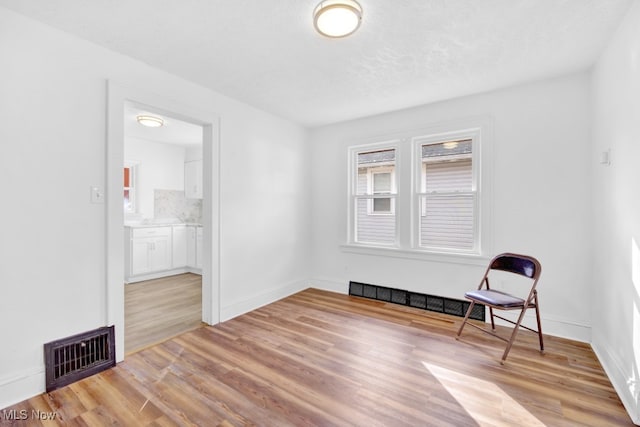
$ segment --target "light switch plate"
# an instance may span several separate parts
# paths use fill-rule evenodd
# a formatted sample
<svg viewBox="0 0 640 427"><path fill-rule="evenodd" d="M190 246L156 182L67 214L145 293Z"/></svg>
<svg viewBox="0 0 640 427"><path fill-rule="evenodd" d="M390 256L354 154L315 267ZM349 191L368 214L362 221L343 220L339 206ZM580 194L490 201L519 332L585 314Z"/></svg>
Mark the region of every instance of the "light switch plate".
<svg viewBox="0 0 640 427"><path fill-rule="evenodd" d="M90 202L94 204L100 204L104 203L104 192L97 186L90 186Z"/></svg>

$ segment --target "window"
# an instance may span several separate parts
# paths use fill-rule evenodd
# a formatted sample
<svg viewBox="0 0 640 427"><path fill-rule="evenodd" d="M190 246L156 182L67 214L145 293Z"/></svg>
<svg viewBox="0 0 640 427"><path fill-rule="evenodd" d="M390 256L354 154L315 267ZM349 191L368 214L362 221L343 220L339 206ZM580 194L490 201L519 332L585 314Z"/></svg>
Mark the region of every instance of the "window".
<svg viewBox="0 0 640 427"><path fill-rule="evenodd" d="M131 165L124 167L123 171L124 185L124 213L132 213L136 212L135 187L135 183L136 179L135 174L135 166Z"/></svg>
<svg viewBox="0 0 640 427"><path fill-rule="evenodd" d="M350 147L349 235L345 250L361 253L380 253L379 250L393 250L395 256L415 258L443 259L449 256L462 256L466 259L490 252L491 222L488 213L491 198L490 177L491 164L490 125L487 119L471 120L460 123L440 126L421 132L405 135L391 142L362 145Z"/></svg>
<svg viewBox="0 0 640 427"><path fill-rule="evenodd" d="M423 248L462 251L473 251L475 246L476 196L474 181L472 152L473 144L471 139L437 142L419 143L420 156L419 167L421 184L417 196L420 208L420 217L418 225L419 246Z"/></svg>
<svg viewBox="0 0 640 427"><path fill-rule="evenodd" d="M356 217L354 218L355 228L354 241L381 244L393 244L396 240L395 199L396 195L395 182L395 160L396 150L391 148L355 152L357 176L355 180L356 187L352 202L355 206Z"/></svg>
<svg viewBox="0 0 640 427"><path fill-rule="evenodd" d="M394 182L394 167L386 167L378 166L367 168L368 172L367 182L370 194L377 195L391 194ZM378 198L370 199L370 202L368 206L368 212L372 215L392 215L394 210L392 199L387 197L388 198Z"/></svg>

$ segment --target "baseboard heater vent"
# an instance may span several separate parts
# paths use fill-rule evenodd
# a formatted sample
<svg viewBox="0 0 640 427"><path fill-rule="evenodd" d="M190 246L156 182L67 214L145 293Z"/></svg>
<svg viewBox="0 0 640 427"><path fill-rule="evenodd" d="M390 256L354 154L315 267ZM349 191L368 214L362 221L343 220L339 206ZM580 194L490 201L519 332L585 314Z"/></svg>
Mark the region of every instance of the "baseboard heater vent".
<svg viewBox="0 0 640 427"><path fill-rule="evenodd" d="M427 310L437 312L463 317L465 316L470 304L468 301L424 294L374 285L350 281L349 284L349 295L363 297ZM476 304L473 309L470 318L481 321L485 321L485 309L484 305Z"/></svg>
<svg viewBox="0 0 640 427"><path fill-rule="evenodd" d="M115 366L115 346L114 325L79 334L44 344L46 376L46 392L51 391Z"/></svg>

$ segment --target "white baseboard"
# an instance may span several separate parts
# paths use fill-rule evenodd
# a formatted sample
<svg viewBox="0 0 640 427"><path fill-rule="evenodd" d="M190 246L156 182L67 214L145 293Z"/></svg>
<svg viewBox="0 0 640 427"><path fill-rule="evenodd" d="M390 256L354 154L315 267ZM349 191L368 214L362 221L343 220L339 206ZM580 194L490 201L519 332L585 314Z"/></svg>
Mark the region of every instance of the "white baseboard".
<svg viewBox="0 0 640 427"><path fill-rule="evenodd" d="M226 321L243 314L303 290L309 287L308 280L298 280L272 289L268 290L257 295L254 295L249 298L233 303L221 308L220 317L220 321Z"/></svg>
<svg viewBox="0 0 640 427"><path fill-rule="evenodd" d="M335 292L337 293L348 294L349 289L349 285L348 281L338 279L328 278L312 278L309 286L318 289Z"/></svg>
<svg viewBox="0 0 640 427"><path fill-rule="evenodd" d="M5 408L42 393L45 391L45 373L44 366L24 371L5 378L0 378L0 409Z"/></svg>
<svg viewBox="0 0 640 427"><path fill-rule="evenodd" d="M550 335L582 342L587 343L591 343L591 326L583 324L556 316L551 316L542 314L541 317L542 330L544 335ZM523 320L523 325L535 329L537 328L534 310L532 309L527 311ZM494 313L515 321L517 320L516 312L504 312L495 311ZM513 326L506 322L496 319L496 324L507 326ZM487 309L486 321L490 323L489 315Z"/></svg>
<svg viewBox="0 0 640 427"><path fill-rule="evenodd" d="M623 365L615 356L604 347L592 343L591 346L623 404L633 423L640 426L640 408L639 404L640 386L637 381L632 380L633 376L633 372L625 372Z"/></svg>
<svg viewBox="0 0 640 427"><path fill-rule="evenodd" d="M192 273L202 275L202 269L194 267L182 267L174 269L151 273L125 278L125 284L136 283L142 281L150 280L176 275L187 273Z"/></svg>

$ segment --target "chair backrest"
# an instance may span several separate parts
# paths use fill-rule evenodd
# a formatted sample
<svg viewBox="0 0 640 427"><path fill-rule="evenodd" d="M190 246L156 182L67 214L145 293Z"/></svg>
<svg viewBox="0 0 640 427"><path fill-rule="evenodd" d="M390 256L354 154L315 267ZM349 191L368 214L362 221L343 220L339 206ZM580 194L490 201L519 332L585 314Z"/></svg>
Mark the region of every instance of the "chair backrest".
<svg viewBox="0 0 640 427"><path fill-rule="evenodd" d="M494 270L501 270L528 277L532 279L537 280L541 273L541 265L538 260L530 256L508 253L504 253L496 256L490 263L489 269Z"/></svg>

